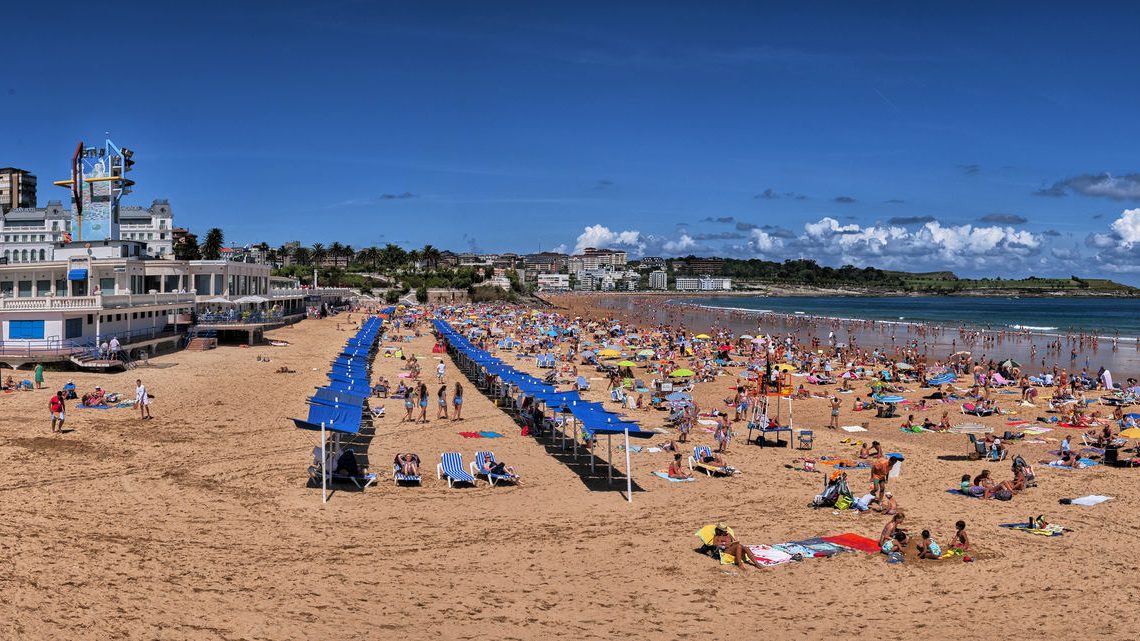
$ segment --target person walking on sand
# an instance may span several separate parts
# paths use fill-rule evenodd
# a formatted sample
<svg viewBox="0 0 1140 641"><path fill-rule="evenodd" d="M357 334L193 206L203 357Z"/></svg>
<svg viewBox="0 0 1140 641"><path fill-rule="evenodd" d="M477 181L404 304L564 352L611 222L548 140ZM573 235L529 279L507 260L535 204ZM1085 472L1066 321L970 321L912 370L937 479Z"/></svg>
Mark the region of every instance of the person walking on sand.
<svg viewBox="0 0 1140 641"><path fill-rule="evenodd" d="M49 401L49 407L52 418L51 432L54 433L57 431L57 426L60 433L62 433L65 416L65 395L61 390L56 392Z"/></svg>
<svg viewBox="0 0 1140 641"><path fill-rule="evenodd" d="M428 397L428 390L426 384L421 382L418 389L418 399L420 410L419 420L423 422L430 422L427 418L427 409L429 400Z"/></svg>
<svg viewBox="0 0 1140 641"><path fill-rule="evenodd" d="M43 369L43 364L38 362L34 370L34 378L37 389L42 389L44 380Z"/></svg>
<svg viewBox="0 0 1140 641"><path fill-rule="evenodd" d="M150 403L150 397L145 386L140 379L136 379L136 399L135 404L140 408L140 419L147 420L152 418L149 407Z"/></svg>
<svg viewBox="0 0 1140 641"><path fill-rule="evenodd" d="M448 418L447 400L446 395L447 389L447 385L441 385L438 390L438 404L437 419L441 418L447 420Z"/></svg>
<svg viewBox="0 0 1140 641"><path fill-rule="evenodd" d="M830 402L830 408L831 406L829 429L838 429L839 412L841 404L841 402L838 396L832 396Z"/></svg>
<svg viewBox="0 0 1140 641"><path fill-rule="evenodd" d="M455 384L453 395L453 402L454 414L452 420L457 421L461 420L461 415L463 400L463 390L461 384L457 381Z"/></svg>
<svg viewBox="0 0 1140 641"><path fill-rule="evenodd" d="M444 384L445 378L446 366L442 359L438 359L436 370L437 377L440 384Z"/></svg>

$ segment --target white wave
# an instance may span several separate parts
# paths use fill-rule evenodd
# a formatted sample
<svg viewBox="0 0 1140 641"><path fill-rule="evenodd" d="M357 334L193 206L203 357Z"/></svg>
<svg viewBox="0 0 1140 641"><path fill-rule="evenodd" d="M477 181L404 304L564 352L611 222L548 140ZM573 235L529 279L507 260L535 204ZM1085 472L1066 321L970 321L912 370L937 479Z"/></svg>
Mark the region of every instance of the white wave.
<svg viewBox="0 0 1140 641"><path fill-rule="evenodd" d="M1040 326L1022 325L1014 324L1009 326L1013 329L1021 330L1042 331L1054 331L1058 329L1058 327L1048 326Z"/></svg>

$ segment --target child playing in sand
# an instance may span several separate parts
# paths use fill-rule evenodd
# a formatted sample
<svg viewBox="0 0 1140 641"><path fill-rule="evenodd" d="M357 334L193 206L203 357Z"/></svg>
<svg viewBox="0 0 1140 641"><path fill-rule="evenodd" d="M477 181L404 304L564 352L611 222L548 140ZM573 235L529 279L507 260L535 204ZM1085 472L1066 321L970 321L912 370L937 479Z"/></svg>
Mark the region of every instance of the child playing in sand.
<svg viewBox="0 0 1140 641"><path fill-rule="evenodd" d="M964 556L969 549L970 545L969 538L966 532L966 521L960 520L955 523L956 531L949 552L959 555L963 555L966 561L972 560L968 556Z"/></svg>
<svg viewBox="0 0 1140 641"><path fill-rule="evenodd" d="M932 539L928 530L921 531L921 542L916 546L919 553L917 558L924 559L939 559L942 554L940 546Z"/></svg>

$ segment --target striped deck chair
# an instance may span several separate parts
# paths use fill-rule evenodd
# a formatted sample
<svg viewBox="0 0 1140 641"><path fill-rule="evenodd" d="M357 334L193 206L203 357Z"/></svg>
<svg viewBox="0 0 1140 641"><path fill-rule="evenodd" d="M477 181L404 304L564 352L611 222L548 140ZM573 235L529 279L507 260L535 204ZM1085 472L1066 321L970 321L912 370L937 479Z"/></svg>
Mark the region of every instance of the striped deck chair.
<svg viewBox="0 0 1140 641"><path fill-rule="evenodd" d="M437 479L442 479L446 477L449 487L454 487L454 483L468 483L473 486L476 485L476 478L467 472L463 466L461 454L457 452L450 452L446 453L441 453L441 461L437 466Z"/></svg>
<svg viewBox="0 0 1140 641"><path fill-rule="evenodd" d="M394 462L393 465L393 472L394 484L398 487L401 483L421 485L423 481L419 475L405 474L401 471L402 467L398 463ZM416 463L419 464L418 456L416 456Z"/></svg>
<svg viewBox="0 0 1140 641"><path fill-rule="evenodd" d="M693 455L689 457L688 461L691 470L695 471L699 470L704 472L709 476L716 474L731 475L735 471L728 467L719 467L701 462L704 458L713 456L710 446L695 446Z"/></svg>
<svg viewBox="0 0 1140 641"><path fill-rule="evenodd" d="M474 460L470 465L471 474L474 476L485 476L492 487L500 482L518 483L519 477L514 475L506 474L496 474L489 472L496 462L493 452L487 451L480 451L475 454Z"/></svg>

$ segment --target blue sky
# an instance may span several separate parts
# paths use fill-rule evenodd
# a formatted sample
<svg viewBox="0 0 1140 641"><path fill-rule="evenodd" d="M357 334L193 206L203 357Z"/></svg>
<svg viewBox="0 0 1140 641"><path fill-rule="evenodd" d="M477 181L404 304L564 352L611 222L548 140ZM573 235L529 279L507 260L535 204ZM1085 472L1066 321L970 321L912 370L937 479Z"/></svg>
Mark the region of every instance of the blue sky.
<svg viewBox="0 0 1140 641"><path fill-rule="evenodd" d="M62 177L76 140L98 140L104 131L136 151L134 204L169 197L178 223L199 232L220 225L232 242L385 244L518 252L597 245L624 247L636 254L714 254L777 259L805 256L824 262L1016 276L1086 274L1140 281L1140 88L1134 30L1140 11L1126 4L1076 9L1042 4L955 5L944 10L907 4L786 6L755 3L238 3L115 4L105 30L87 13L24 3L6 9L5 50L19 52L19 71L0 78L1 164L29 168L41 179L40 202L66 194L47 183ZM122 62L101 53L121 46ZM102 33L123 34L99 45Z"/></svg>

